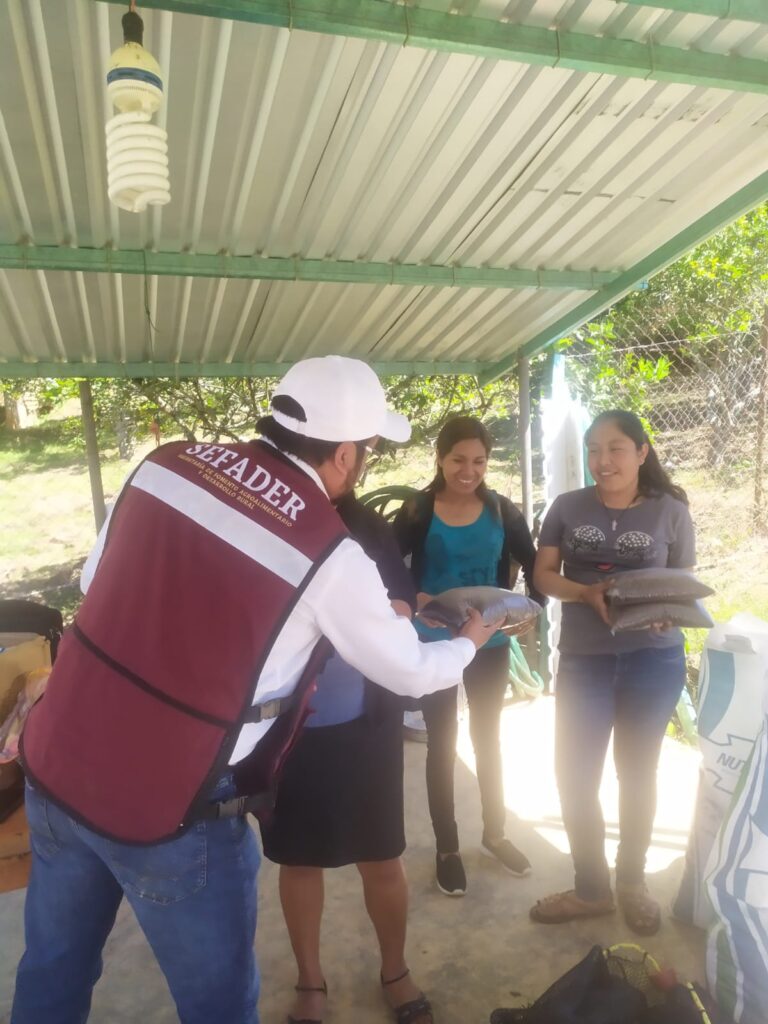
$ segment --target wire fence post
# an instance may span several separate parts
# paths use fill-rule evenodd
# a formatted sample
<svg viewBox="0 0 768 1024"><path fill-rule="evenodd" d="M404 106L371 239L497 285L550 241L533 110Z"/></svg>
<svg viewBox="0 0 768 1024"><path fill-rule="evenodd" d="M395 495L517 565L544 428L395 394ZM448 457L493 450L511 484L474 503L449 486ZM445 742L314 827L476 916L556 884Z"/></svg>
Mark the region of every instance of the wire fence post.
<svg viewBox="0 0 768 1024"><path fill-rule="evenodd" d="M519 362L518 374L519 394L519 451L522 486L522 493L523 513L529 528L533 528L533 478L531 436L530 363L528 358L522 357Z"/></svg>
<svg viewBox="0 0 768 1024"><path fill-rule="evenodd" d="M762 352L760 382L758 396L758 406L756 436L754 510L755 528L764 533L768 528L768 516L766 516L765 493L765 479L766 463L765 459L766 441L766 422L768 407L768 304L764 311L761 332L761 346Z"/></svg>
<svg viewBox="0 0 768 1024"><path fill-rule="evenodd" d="M101 474L100 462L91 388L90 381L83 380L79 382L79 391L83 422L83 428L91 487L93 508L97 533L99 532L106 518L106 511Z"/></svg>

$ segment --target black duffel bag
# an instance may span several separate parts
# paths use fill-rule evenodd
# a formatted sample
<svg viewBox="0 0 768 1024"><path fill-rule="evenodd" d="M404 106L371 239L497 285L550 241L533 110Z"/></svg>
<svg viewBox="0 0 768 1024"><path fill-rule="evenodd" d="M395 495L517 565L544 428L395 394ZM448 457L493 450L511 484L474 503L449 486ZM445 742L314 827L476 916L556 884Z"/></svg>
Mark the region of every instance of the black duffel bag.
<svg viewBox="0 0 768 1024"><path fill-rule="evenodd" d="M30 601L20 600L0 600L0 633L33 633L44 637L50 641L51 661L55 661L59 641L63 632L63 620L61 612L48 606Z"/></svg>
<svg viewBox="0 0 768 1024"><path fill-rule="evenodd" d="M605 950L596 944L585 957L558 980L529 1007L494 1010L490 1017L490 1024L726 1024L703 992L693 985L679 983L673 971L660 971L659 966L651 956L636 946L618 945Z"/></svg>

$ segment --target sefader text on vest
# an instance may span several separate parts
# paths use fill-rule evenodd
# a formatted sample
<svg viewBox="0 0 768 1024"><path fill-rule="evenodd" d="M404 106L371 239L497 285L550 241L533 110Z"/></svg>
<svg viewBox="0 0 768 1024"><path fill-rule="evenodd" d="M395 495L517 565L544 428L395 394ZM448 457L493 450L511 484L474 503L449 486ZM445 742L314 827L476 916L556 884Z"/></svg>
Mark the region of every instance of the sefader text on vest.
<svg viewBox="0 0 768 1024"><path fill-rule="evenodd" d="M200 443L184 450L190 455L238 482L249 491L259 495L261 499L295 522L298 513L305 509L306 502L293 491L291 487L269 472L256 461L221 445Z"/></svg>

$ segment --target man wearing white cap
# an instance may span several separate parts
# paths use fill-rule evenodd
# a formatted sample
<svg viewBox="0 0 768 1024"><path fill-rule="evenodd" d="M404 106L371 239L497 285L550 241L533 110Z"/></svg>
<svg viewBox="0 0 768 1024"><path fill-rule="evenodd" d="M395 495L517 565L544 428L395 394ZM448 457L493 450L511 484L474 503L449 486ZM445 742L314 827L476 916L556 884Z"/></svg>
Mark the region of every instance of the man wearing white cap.
<svg viewBox="0 0 768 1024"><path fill-rule="evenodd" d="M123 896L129 901L168 981L182 1024L256 1024L258 977L253 951L258 853L245 813L269 813L277 771L303 721L314 678L332 644L344 660L374 681L403 695L417 696L453 685L494 628L474 614L458 639L423 645L407 619L396 617L373 562L349 536L331 503L353 488L367 455L380 436L402 443L411 433L406 419L388 409L381 385L371 368L356 360L331 355L296 363L274 392L271 414L258 424L264 440L230 445L174 442L153 450L127 481L83 573L84 602L60 649L47 694L30 715L22 746L33 857L25 915L27 949L19 967L11 1024L81 1024L88 1016L92 990L101 972L101 952Z"/></svg>

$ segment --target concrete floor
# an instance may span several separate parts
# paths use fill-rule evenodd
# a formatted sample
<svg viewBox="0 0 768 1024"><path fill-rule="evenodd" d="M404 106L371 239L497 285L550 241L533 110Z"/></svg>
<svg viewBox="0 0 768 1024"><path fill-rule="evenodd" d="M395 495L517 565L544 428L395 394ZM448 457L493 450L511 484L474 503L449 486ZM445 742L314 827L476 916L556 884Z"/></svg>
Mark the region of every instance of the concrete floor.
<svg viewBox="0 0 768 1024"><path fill-rule="evenodd" d="M530 923L527 910L539 896L571 885L571 871L552 772L553 700L546 699L507 708L503 720L506 801L510 810L508 836L527 853L535 868L531 877L516 880L479 852L480 813L466 722L462 723L456 772L457 806L469 889L464 899L449 899L440 894L433 882L434 853L423 779L425 746L406 743L406 807L411 908L408 953L414 976L432 998L438 1024L483 1024L494 1007L521 1005L533 999L597 943L604 945L633 939L619 915L588 922L551 927ZM378 986L378 965L373 934L362 904L357 872L351 868L327 872L324 963L330 990L327 1024L381 1024L390 1018ZM177 1019L167 988L129 909L124 904L105 952L105 972L95 991L90 1024L173 1024ZM659 808L649 864L649 882L666 909L676 894L695 793L698 765L697 753L665 740L659 776ZM266 862L260 877L260 917L257 944L263 978L261 1008L262 1024L283 1022L294 982L292 959L277 897L275 868ZM0 896L0 1024L8 1023L15 966L23 947L23 891ZM688 978L703 980L703 934L665 917L663 929L645 945L660 960ZM606 771L603 799L609 836L616 836L616 787L611 768Z"/></svg>

